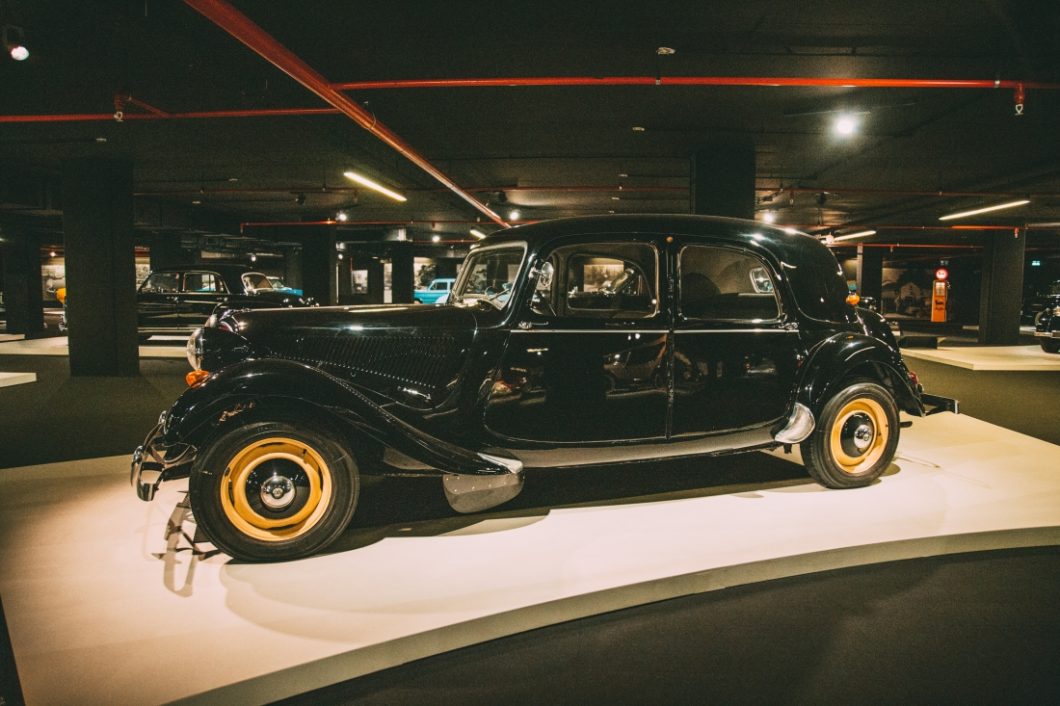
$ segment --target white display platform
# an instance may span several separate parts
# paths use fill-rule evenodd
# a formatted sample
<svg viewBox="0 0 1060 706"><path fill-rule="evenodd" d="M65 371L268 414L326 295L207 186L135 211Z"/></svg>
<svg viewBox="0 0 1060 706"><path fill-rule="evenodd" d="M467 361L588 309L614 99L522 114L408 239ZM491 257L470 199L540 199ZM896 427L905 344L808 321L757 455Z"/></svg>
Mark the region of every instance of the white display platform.
<svg viewBox="0 0 1060 706"><path fill-rule="evenodd" d="M36 373L18 372L0 372L0 387L10 386L22 384L26 384L36 382L37 378Z"/></svg>
<svg viewBox="0 0 1060 706"><path fill-rule="evenodd" d="M176 700L207 703L261 703L467 645L563 621L683 595L810 572L920 556L1009 547L1060 544L1060 447L964 416L939 413L903 431L898 460L878 483L860 490L830 491L800 479L680 492L671 499L494 513L465 519L462 530L439 520L358 530L362 547L285 564L240 565L221 555L197 557L176 531L167 552L166 526L182 494L171 483L152 504L138 501L128 483L126 456L0 471L0 589L26 703L158 703ZM748 468L775 461L755 452L743 457ZM709 479L711 460L704 460L702 472Z"/></svg>
<svg viewBox="0 0 1060 706"><path fill-rule="evenodd" d="M0 343L10 342L23 340L25 338L24 334L14 334L0 333Z"/></svg>
<svg viewBox="0 0 1060 706"><path fill-rule="evenodd" d="M1038 345L1025 345L1021 346L974 346L931 349L913 348L902 348L901 352L904 358L926 360L976 371L1060 371L1060 354L1051 354L1046 352Z"/></svg>
<svg viewBox="0 0 1060 706"><path fill-rule="evenodd" d="M68 337L64 336L10 341L0 347L0 355L26 355L69 356L69 346ZM139 357L174 358L185 358L185 348L181 345L156 345L144 344L139 346ZM179 337L159 337L159 340L186 340Z"/></svg>

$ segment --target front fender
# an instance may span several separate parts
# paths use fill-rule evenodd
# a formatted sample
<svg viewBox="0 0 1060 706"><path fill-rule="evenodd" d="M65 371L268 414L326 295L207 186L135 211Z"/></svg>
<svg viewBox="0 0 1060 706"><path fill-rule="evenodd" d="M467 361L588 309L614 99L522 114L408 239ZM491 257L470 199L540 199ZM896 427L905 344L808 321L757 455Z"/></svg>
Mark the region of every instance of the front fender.
<svg viewBox="0 0 1060 706"><path fill-rule="evenodd" d="M227 367L211 375L202 383L187 390L170 409L164 431L166 444L186 443L198 446L211 437L218 428L258 405L274 410L288 402L287 408L304 410L308 406L331 418L337 418L349 428L426 465L448 473L468 475L500 475L518 473L523 465L519 461L460 447L420 430L389 412L345 381L316 368L297 362L274 359L246 360Z"/></svg>
<svg viewBox="0 0 1060 706"><path fill-rule="evenodd" d="M918 390L914 388L905 365L899 352L874 337L858 333L842 333L828 338L814 348L800 378L796 400L805 405L817 415L827 400L852 376L864 377L876 381L891 390L900 409L916 416L924 416L925 410Z"/></svg>

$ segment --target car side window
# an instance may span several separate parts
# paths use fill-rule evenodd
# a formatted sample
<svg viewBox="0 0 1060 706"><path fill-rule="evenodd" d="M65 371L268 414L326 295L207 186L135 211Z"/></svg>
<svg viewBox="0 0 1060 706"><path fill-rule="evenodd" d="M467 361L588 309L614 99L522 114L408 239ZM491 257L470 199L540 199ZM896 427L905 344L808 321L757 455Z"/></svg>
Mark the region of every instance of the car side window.
<svg viewBox="0 0 1060 706"><path fill-rule="evenodd" d="M658 312L657 285L657 253L653 245L638 243L592 243L557 248L539 266L531 307L534 312L545 316L621 319L649 318Z"/></svg>
<svg viewBox="0 0 1060 706"><path fill-rule="evenodd" d="M184 291L190 293L223 293L225 290L223 283L215 273L205 272L190 272L185 274L184 283Z"/></svg>
<svg viewBox="0 0 1060 706"><path fill-rule="evenodd" d="M757 322L777 319L780 313L773 280L768 268L753 255L729 248L692 245L682 249L679 256L679 313L688 318L706 320L731 320Z"/></svg>
<svg viewBox="0 0 1060 706"><path fill-rule="evenodd" d="M179 291L180 277L180 273L157 272L151 274L145 281L141 288L141 291L151 293L175 293Z"/></svg>

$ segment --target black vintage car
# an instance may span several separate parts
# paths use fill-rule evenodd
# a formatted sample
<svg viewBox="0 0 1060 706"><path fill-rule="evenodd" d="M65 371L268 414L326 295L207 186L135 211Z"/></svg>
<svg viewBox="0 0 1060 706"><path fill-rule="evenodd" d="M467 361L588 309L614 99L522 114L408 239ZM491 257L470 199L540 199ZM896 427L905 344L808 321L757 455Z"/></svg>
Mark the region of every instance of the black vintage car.
<svg viewBox="0 0 1060 706"><path fill-rule="evenodd" d="M202 324L219 305L230 308L298 307L311 305L313 300L293 294L290 290L275 289L266 275L243 266L228 264L194 265L153 270L144 280L137 291L138 332L142 340L156 334L189 334Z"/></svg>
<svg viewBox="0 0 1060 706"><path fill-rule="evenodd" d="M1035 335L1042 349L1049 353L1060 353L1060 303L1041 309L1036 318L1035 329Z"/></svg>
<svg viewBox="0 0 1060 706"><path fill-rule="evenodd" d="M891 331L879 315L846 304L847 287L832 253L812 237L739 220L691 216L610 217L557 220L498 232L472 248L446 307L386 306L224 312L189 340L190 388L160 419L132 460L132 481L141 499L151 500L160 481L189 475L190 502L199 527L221 549L244 560L288 559L320 551L343 531L355 510L361 473L440 475L446 497L457 512L474 512L501 504L521 492L524 467L563 467L768 449L799 444L809 474L828 488L855 488L873 482L891 462L899 439L899 410L922 416L931 408L956 410L956 402L926 395L904 363Z"/></svg>
<svg viewBox="0 0 1060 706"><path fill-rule="evenodd" d="M1025 300L1021 312L1021 323L1037 325L1039 319L1043 311L1055 309L1060 303L1060 280L1056 280L1046 289Z"/></svg>

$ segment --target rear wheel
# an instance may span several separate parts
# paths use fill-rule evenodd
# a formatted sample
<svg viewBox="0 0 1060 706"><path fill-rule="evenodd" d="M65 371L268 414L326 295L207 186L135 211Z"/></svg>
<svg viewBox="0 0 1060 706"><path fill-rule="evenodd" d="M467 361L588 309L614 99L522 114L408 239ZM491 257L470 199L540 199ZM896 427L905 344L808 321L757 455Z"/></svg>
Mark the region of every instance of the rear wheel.
<svg viewBox="0 0 1060 706"><path fill-rule="evenodd" d="M899 437L898 408L888 390L874 382L857 382L841 390L825 404L814 432L800 447L805 465L811 476L821 485L837 489L867 486L881 475L893 460Z"/></svg>
<svg viewBox="0 0 1060 706"><path fill-rule="evenodd" d="M210 443L193 465L189 486L192 509L199 526L216 546L237 559L252 561L288 560L309 555L321 550L337 538L348 525L356 505L359 489L358 466L351 454L332 434L284 422L255 422L232 429Z"/></svg>
<svg viewBox="0 0 1060 706"><path fill-rule="evenodd" d="M1060 353L1060 339L1043 339L1045 338L1039 340L1041 347L1045 352L1052 353Z"/></svg>

